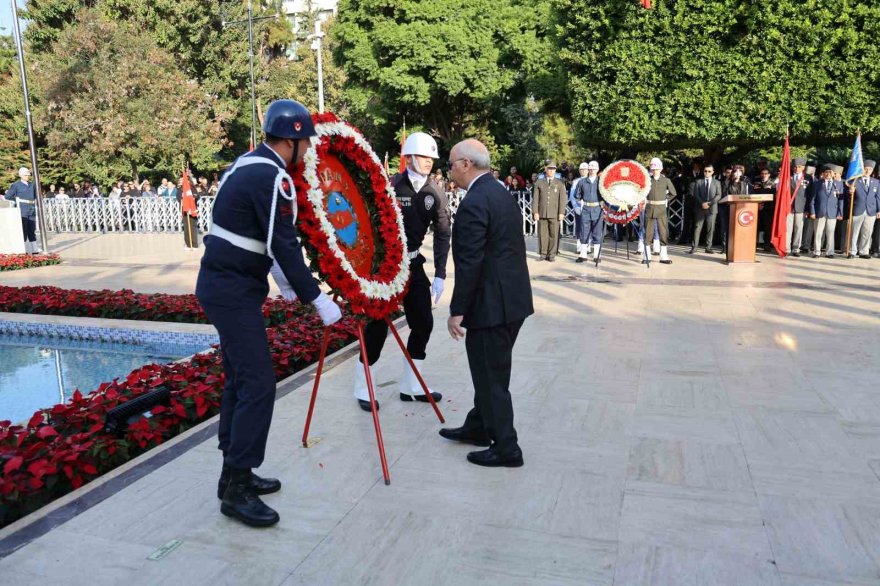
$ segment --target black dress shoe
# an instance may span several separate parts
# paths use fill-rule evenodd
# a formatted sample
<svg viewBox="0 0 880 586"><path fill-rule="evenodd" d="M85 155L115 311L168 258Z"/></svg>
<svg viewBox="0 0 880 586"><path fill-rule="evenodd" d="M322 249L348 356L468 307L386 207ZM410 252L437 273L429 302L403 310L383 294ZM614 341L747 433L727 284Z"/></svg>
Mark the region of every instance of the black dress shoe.
<svg viewBox="0 0 880 586"><path fill-rule="evenodd" d="M358 399L358 403L361 409L368 412L372 412L370 401ZM380 407L378 401L375 402L376 408L377 413Z"/></svg>
<svg viewBox="0 0 880 586"><path fill-rule="evenodd" d="M581 257L578 257L575 262L578 263L583 263L585 259Z"/></svg>
<svg viewBox="0 0 880 586"><path fill-rule="evenodd" d="M491 440L487 434L473 431L462 428L444 428L439 431L439 435L444 438L450 440L480 446L487 447L491 445Z"/></svg>
<svg viewBox="0 0 880 586"><path fill-rule="evenodd" d="M693 246L689 249L688 254L694 254L695 252L695 246Z"/></svg>
<svg viewBox="0 0 880 586"><path fill-rule="evenodd" d="M659 262L662 264L668 264L666 265L672 264L672 261L668 259L664 260L660 260Z"/></svg>
<svg viewBox="0 0 880 586"><path fill-rule="evenodd" d="M281 482L273 478L263 478L251 472L251 485L257 495L264 495L276 492L281 489ZM231 469L225 465L222 470L218 485L217 498L221 500L229 484L231 476Z"/></svg>
<svg viewBox="0 0 880 586"><path fill-rule="evenodd" d="M280 519L278 513L264 503L259 497L251 484L251 470L232 470L229 484L223 496L221 507L221 514L237 519L247 525L254 527L266 527L276 524Z"/></svg>
<svg viewBox="0 0 880 586"><path fill-rule="evenodd" d="M705 253L709 254L713 254L715 252L712 249L707 247L705 250Z"/></svg>
<svg viewBox="0 0 880 586"><path fill-rule="evenodd" d="M471 463L486 467L521 467L524 463L521 450L518 449L508 455L504 456L498 454L491 448L486 450L471 452L467 454L467 460Z"/></svg>
<svg viewBox="0 0 880 586"><path fill-rule="evenodd" d="M845 258L848 259L850 259L854 258L854 255L852 254L847 254Z"/></svg>
<svg viewBox="0 0 880 586"><path fill-rule="evenodd" d="M547 259L547 261L551 262L555 262L555 257L548 256Z"/></svg>
<svg viewBox="0 0 880 586"><path fill-rule="evenodd" d="M865 254L861 254L860 253L859 258L864 259L869 259L872 257L869 255Z"/></svg>
<svg viewBox="0 0 880 586"><path fill-rule="evenodd" d="M413 395L406 394L404 393L400 393L400 400L406 402L410 402L415 401L420 402L427 403L429 402L427 398L424 393ZM442 400L442 394L437 392L431 392L431 395L435 402L438 402Z"/></svg>
<svg viewBox="0 0 880 586"><path fill-rule="evenodd" d="M801 255L799 251L794 251L791 256L796 257L800 257Z"/></svg>

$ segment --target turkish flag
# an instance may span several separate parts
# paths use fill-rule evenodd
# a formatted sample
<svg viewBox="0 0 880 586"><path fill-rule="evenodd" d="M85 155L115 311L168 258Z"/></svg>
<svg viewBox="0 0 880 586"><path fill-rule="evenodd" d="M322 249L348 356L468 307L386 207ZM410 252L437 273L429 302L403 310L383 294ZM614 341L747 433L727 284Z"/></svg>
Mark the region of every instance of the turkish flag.
<svg viewBox="0 0 880 586"><path fill-rule="evenodd" d="M776 249L779 256L785 258L788 246L787 237L787 217L791 210L791 198L792 200L789 137L786 135L775 200L775 204L771 235L771 242Z"/></svg>
<svg viewBox="0 0 880 586"><path fill-rule="evenodd" d="M182 181L182 192L181 205L182 213L192 216L198 216L198 212L187 172L184 170Z"/></svg>

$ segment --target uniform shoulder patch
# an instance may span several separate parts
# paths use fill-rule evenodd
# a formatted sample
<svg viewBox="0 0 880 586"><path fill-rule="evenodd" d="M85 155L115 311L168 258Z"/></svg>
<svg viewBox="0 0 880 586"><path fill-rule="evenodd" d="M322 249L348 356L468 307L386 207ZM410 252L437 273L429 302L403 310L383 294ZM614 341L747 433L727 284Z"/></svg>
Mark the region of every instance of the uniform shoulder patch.
<svg viewBox="0 0 880 586"><path fill-rule="evenodd" d="M428 210L432 209L433 205L434 205L435 199L433 195L427 195L424 200L424 204L426 209Z"/></svg>

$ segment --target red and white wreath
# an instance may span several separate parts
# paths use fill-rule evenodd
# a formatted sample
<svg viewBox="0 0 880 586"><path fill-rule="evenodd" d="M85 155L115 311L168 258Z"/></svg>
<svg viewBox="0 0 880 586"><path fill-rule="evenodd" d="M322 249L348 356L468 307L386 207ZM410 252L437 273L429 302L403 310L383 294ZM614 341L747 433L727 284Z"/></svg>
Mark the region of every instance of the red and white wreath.
<svg viewBox="0 0 880 586"><path fill-rule="evenodd" d="M297 188L298 228L313 267L330 287L350 303L352 311L376 319L382 319L398 309L408 287L409 271L403 220L394 190L380 161L367 141L357 129L330 113L313 115L317 136L313 137L303 160L292 175Z"/></svg>
<svg viewBox="0 0 880 586"><path fill-rule="evenodd" d="M600 175L599 182L599 190L602 197L608 205L603 206L604 217L607 221L618 224L627 224L639 216L645 206L645 201L651 186L649 172L637 161L623 159L610 164Z"/></svg>

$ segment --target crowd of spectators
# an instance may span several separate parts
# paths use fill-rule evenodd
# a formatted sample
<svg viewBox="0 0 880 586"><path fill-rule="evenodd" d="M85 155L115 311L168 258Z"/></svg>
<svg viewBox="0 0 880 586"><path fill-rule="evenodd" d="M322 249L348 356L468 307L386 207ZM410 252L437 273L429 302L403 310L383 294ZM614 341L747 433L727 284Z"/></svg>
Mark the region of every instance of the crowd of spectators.
<svg viewBox="0 0 880 586"><path fill-rule="evenodd" d="M180 195L183 181L182 177L175 182L171 179L163 178L158 185L153 185L147 178L139 182L119 180L113 183L103 190L89 180L74 183L69 188L63 185L52 183L43 192L44 198L55 199L73 199L104 198L114 200L122 200L145 197L150 198L158 198L167 197L180 199ZM218 188L218 181L216 175L211 181L205 176L197 177L191 174L190 179L194 197L215 196Z"/></svg>

